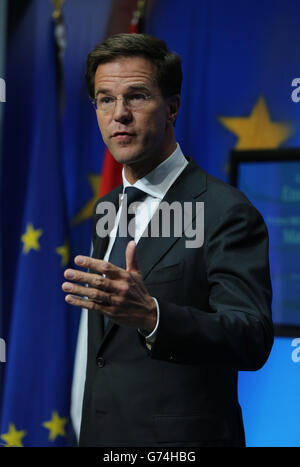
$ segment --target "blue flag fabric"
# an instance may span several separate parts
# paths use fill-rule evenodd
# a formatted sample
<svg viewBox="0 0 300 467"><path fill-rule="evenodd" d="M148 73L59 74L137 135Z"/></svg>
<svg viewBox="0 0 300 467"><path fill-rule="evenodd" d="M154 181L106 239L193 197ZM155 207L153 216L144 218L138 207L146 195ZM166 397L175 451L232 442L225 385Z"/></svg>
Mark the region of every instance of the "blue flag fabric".
<svg viewBox="0 0 300 467"><path fill-rule="evenodd" d="M77 254L89 254L91 235L91 214L98 194L104 144L100 137L94 110L88 98L84 77L87 54L104 36L112 1L101 2L74 0L65 3L63 10L67 42L63 62L65 102L64 112L59 122L56 104L56 92L52 21L53 5L48 1L33 0L26 7L10 32L7 52L6 79L8 100L4 106L3 152L0 201L1 216L2 287L5 292L2 297L3 329L0 335L7 343L7 363L0 363L4 371L3 400L0 393L0 437L0 446L9 444L7 439L19 445L46 445L53 446L66 443L65 431L71 429L71 423L65 424L64 418L68 417L74 358L80 314L79 310L71 307L66 311L59 298L64 295L60 290L65 267L59 261L63 254L67 257L67 249L61 249L56 252L56 248L64 245L65 235L54 248L54 230L63 232L63 222L67 219L70 230L70 239L72 258ZM27 377L23 379L25 347L36 359L40 352L45 363L35 367L34 379L27 364ZM22 285L24 268L27 283L34 283L37 288L28 308L24 294L20 305L20 292ZM25 254L21 237L27 232L28 225L29 237L36 235L40 250L32 249ZM28 394L19 398L19 383L34 385L38 394L43 387L48 387L48 395ZM47 300L57 299L57 305L50 311L46 304L41 305L42 283L47 279ZM50 432L43 423L51 420L54 412L54 425L62 426L61 434L50 440ZM24 261L38 259L39 254L43 262L43 274L35 273ZM45 337L40 323L42 319L52 319L51 324L57 323L58 328ZM44 266L46 250L53 254L52 261L58 261L47 271ZM23 331L17 332L22 326L27 334L26 342L14 342ZM48 210L48 229L35 220L45 215ZM63 211L62 185L66 195L67 216ZM61 408L55 411L54 403L49 404L50 393ZM41 313L39 317L32 304L37 306ZM63 183L60 177L61 163L63 167ZM33 208L38 211L36 216L30 215ZM34 334L40 329L40 341ZM54 279L56 284L50 290L50 283ZM34 354L31 348L35 340ZM43 409L52 405L53 409ZM56 164L58 169L50 168ZM74 441L69 438L68 445Z"/></svg>
<svg viewBox="0 0 300 467"><path fill-rule="evenodd" d="M176 134L184 153L193 157L208 172L226 181L229 179L228 160L232 149L248 149L288 147L298 147L300 143L299 123L300 119L300 104L295 104L291 98L293 78L299 77L299 65L300 53L298 45L299 35L300 4L298 0L264 0L248 2L237 0L190 0L186 2L179 0L165 0L161 2L156 2L146 23L146 32L164 39L170 48L178 52L182 58L183 72L182 102L176 126Z"/></svg>
<svg viewBox="0 0 300 467"><path fill-rule="evenodd" d="M28 118L31 118L30 150L27 189L24 201L24 211L19 247L13 306L7 345L7 361L5 370L0 431L1 444L7 446L50 446L66 444L68 424L70 389L72 374L71 336L72 330L70 309L65 302L61 287L63 272L69 261L69 246L64 213L64 197L61 161L53 27L50 14L48 26L35 50L34 87L33 100ZM15 217L23 214L16 211Z"/></svg>

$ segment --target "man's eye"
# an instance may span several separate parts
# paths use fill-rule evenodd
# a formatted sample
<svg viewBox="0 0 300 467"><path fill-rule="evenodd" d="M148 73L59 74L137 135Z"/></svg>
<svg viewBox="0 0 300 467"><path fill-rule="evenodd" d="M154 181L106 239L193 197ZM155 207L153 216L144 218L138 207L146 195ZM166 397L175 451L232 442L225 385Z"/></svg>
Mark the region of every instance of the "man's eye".
<svg viewBox="0 0 300 467"><path fill-rule="evenodd" d="M106 105L104 104L109 104L113 102L114 100L113 98L108 96L106 96L98 98L98 103L102 104Z"/></svg>
<svg viewBox="0 0 300 467"><path fill-rule="evenodd" d="M128 101L130 102L137 101L141 101L146 100L146 95L141 93L137 93L133 94L127 97Z"/></svg>

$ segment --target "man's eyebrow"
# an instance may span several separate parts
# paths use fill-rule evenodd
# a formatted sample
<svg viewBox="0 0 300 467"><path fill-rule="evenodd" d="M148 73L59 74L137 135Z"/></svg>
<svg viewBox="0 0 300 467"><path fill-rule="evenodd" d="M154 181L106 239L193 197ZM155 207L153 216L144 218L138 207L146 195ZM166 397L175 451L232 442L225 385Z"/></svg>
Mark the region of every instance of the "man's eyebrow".
<svg viewBox="0 0 300 467"><path fill-rule="evenodd" d="M151 92L148 86L147 86L143 84L133 84L128 87L125 93L136 91L143 91L149 93ZM100 94L111 94L111 92L109 89L103 88L98 88L96 92L95 97L99 96L97 95Z"/></svg>
<svg viewBox="0 0 300 467"><path fill-rule="evenodd" d="M145 91L149 93L150 91L149 87L145 86L147 85L141 84L135 84L137 85L132 85L128 87L128 91L130 92L131 91Z"/></svg>
<svg viewBox="0 0 300 467"><path fill-rule="evenodd" d="M110 94L110 91L107 89L102 88L98 88L95 94L95 98L98 94Z"/></svg>

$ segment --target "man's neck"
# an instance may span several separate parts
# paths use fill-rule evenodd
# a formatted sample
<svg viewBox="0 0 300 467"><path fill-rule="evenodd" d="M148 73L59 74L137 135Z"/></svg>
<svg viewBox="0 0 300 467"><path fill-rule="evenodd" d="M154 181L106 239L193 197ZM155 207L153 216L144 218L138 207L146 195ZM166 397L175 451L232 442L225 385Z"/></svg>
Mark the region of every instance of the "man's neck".
<svg viewBox="0 0 300 467"><path fill-rule="evenodd" d="M124 165L124 174L127 180L130 184L134 184L138 180L145 176L153 170L165 160L175 151L176 147L176 140L174 139L167 150L165 150L160 158L154 157L148 157L140 161L135 162L128 165Z"/></svg>

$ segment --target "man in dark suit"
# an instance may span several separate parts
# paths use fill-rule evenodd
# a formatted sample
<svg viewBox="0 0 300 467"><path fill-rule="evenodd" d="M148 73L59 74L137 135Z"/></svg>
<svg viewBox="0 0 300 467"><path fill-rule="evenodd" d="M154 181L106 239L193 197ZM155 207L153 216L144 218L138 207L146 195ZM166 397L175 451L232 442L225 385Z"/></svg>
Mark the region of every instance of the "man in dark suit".
<svg viewBox="0 0 300 467"><path fill-rule="evenodd" d="M190 157L184 157L173 133L180 102L181 74L180 57L168 50L164 42L146 35L122 34L111 37L95 48L88 57L87 78L90 96L95 99L97 118L104 141L117 161L123 164L123 184L98 202L95 210L93 240L93 258L77 256L74 263L90 271L68 270L64 274L68 281L62 285L68 302L88 309L88 358L80 440L81 446L241 446L245 444L242 417L237 395L237 370L256 370L264 364L272 347L271 292L268 258L268 235L262 217L242 193L203 171ZM133 240L120 240L120 228L125 210L124 197L119 209L119 197L129 192L142 196L135 210ZM108 229L109 235L103 236L105 211L108 206L116 207L117 216ZM175 216L159 215L162 204L175 207ZM188 243L192 234L204 234L203 242ZM161 224L171 223L169 235L161 235ZM147 227L159 225L160 235L152 235ZM190 217L186 215L187 206L194 212ZM184 214L178 222L179 211Z"/></svg>

